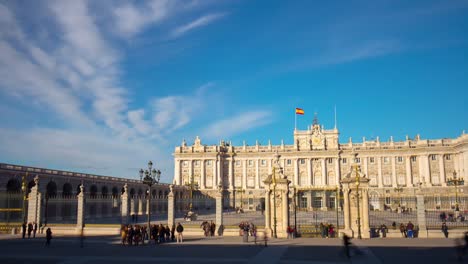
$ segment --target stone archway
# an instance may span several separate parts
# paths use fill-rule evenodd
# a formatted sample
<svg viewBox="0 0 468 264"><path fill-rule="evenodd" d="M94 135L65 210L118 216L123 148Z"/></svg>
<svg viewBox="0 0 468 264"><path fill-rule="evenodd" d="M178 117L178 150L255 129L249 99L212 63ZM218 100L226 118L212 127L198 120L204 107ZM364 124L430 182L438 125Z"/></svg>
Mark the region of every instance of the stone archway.
<svg viewBox="0 0 468 264"><path fill-rule="evenodd" d="M63 186L62 191L62 195L65 196L71 196L72 194L72 190L73 188L71 184L69 183L65 183Z"/></svg>
<svg viewBox="0 0 468 264"><path fill-rule="evenodd" d="M57 186L55 182L54 181L50 181L47 185L46 188L46 196L51 197L56 197L57 195Z"/></svg>
<svg viewBox="0 0 468 264"><path fill-rule="evenodd" d="M18 179L14 178L11 178L7 183L7 192L13 193L17 192L21 192L21 183Z"/></svg>

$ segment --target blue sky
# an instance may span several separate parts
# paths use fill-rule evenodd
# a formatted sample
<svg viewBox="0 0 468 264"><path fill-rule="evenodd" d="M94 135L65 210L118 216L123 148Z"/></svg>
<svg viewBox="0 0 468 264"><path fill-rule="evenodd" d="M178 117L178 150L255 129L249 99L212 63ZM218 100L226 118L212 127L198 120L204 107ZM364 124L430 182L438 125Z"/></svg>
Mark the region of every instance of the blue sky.
<svg viewBox="0 0 468 264"><path fill-rule="evenodd" d="M162 181L171 182L173 175L172 151L185 138L190 145L198 134L204 144L216 144L223 139L240 146L243 140L252 146L257 139L262 144L280 144L281 139L291 145L294 125L294 107L303 107L306 115L298 117L298 129L305 129L312 121L315 111L325 128L334 127L334 108L336 104L340 142L362 141L362 137L400 140L420 134L423 139L458 137L468 126L468 33L468 1L328 1L321 3L314 1L176 1L87 1L0 1L0 161L11 163L133 178L137 177L137 171L151 159L163 172Z"/></svg>

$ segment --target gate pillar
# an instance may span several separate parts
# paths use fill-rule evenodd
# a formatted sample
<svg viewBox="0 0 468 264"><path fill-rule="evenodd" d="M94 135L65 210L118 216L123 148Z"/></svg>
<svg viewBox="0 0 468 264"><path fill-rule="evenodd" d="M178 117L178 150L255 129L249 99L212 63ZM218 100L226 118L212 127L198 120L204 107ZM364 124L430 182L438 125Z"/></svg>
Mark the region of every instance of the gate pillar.
<svg viewBox="0 0 468 264"><path fill-rule="evenodd" d="M345 229L340 232L352 237L363 238L370 238L369 217L369 201L368 194L369 180L365 175L361 173L359 166L357 164L353 164L351 172L346 175L341 181L343 187L344 203L344 217Z"/></svg>
<svg viewBox="0 0 468 264"><path fill-rule="evenodd" d="M285 176L279 162L280 155L277 152L274 157L274 163L271 174L264 181L266 191L265 194L265 232L270 236L276 238L287 238L287 228L289 225L289 207L288 198L290 182Z"/></svg>
<svg viewBox="0 0 468 264"><path fill-rule="evenodd" d="M36 222L39 227L40 227L41 223L40 224L41 214L41 194L39 191L39 178L36 174L36 176L34 179L35 184L31 189L31 191L29 195L28 204L27 223L32 222L30 223Z"/></svg>

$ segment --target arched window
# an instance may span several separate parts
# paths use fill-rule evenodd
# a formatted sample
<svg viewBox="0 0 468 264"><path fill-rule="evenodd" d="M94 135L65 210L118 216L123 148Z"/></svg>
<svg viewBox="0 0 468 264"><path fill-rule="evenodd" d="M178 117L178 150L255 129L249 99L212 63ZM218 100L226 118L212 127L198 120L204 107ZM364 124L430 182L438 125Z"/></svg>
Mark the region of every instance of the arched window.
<svg viewBox="0 0 468 264"><path fill-rule="evenodd" d="M51 181L47 184L46 189L46 196L51 197L56 197L57 193L57 186L55 182Z"/></svg>
<svg viewBox="0 0 468 264"><path fill-rule="evenodd" d="M108 193L108 188L106 186L102 186L101 191L101 193L103 197L107 197Z"/></svg>
<svg viewBox="0 0 468 264"><path fill-rule="evenodd" d="M98 189L96 185L92 185L90 189L90 196L92 197L96 197L97 195Z"/></svg>
<svg viewBox="0 0 468 264"><path fill-rule="evenodd" d="M10 179L7 183L7 192L20 192L21 190L21 184L19 180L17 179Z"/></svg>
<svg viewBox="0 0 468 264"><path fill-rule="evenodd" d="M132 188L130 190L130 195L132 198L135 194L135 190L136 189Z"/></svg>
<svg viewBox="0 0 468 264"><path fill-rule="evenodd" d="M139 189L138 192L138 196L141 197L142 197L143 193L142 189Z"/></svg>
<svg viewBox="0 0 468 264"><path fill-rule="evenodd" d="M113 197L117 197L118 195L118 188L117 187L113 187L112 190L112 195Z"/></svg>
<svg viewBox="0 0 468 264"><path fill-rule="evenodd" d="M69 183L65 183L63 186L62 192L62 196L71 196L72 194L72 185Z"/></svg>

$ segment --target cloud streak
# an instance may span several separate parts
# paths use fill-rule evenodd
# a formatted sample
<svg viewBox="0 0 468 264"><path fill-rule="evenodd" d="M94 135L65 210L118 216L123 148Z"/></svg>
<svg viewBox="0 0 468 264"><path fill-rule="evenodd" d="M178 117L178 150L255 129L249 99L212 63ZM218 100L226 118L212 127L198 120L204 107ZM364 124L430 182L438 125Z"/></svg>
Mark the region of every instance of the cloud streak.
<svg viewBox="0 0 468 264"><path fill-rule="evenodd" d="M184 25L180 26L176 28L172 31L172 37L179 37L185 34L189 33L189 32L201 27L206 26L220 19L226 15L225 13L212 13L214 14L210 14L202 16Z"/></svg>
<svg viewBox="0 0 468 264"><path fill-rule="evenodd" d="M204 137L220 139L221 138L227 138L240 133L259 127L266 125L273 122L272 113L268 111L251 111L238 114L238 115L229 117L229 118L217 121L207 127L203 132Z"/></svg>

